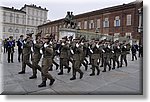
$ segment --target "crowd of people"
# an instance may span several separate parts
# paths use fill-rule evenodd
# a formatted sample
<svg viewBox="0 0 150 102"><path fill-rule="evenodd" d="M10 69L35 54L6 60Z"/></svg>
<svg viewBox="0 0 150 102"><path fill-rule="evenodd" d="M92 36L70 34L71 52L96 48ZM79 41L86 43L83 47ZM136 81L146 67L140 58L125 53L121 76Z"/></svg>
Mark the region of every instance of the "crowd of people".
<svg viewBox="0 0 150 102"><path fill-rule="evenodd" d="M81 66L83 65L86 71L89 68L88 65L92 65L91 70L90 76L98 75L102 72L113 70L117 68L121 68L123 65L128 66L127 54L131 53L132 57L132 61L137 60L137 50L138 52L138 57L143 57L143 47L142 45L138 45L135 43L131 46L129 42L124 41L120 42L119 40L113 41L108 40L106 39L102 40L95 38L97 39L86 40L85 37L80 36L73 39L73 36L66 36L62 38L62 39L58 41L54 40L53 36L47 34L43 37L41 37L41 33L39 33L35 35L35 39L33 39L33 35L31 32L30 34L26 34L26 39L22 34L20 37L17 41L13 40L13 36L11 36L3 41L4 51L4 53L8 53L7 59L8 63L14 63L13 58L15 44L16 45L18 46L18 62L22 62L22 68L20 72L17 74L25 74L26 70L26 65L28 65L32 69L33 75L28 79L36 79L37 77L37 70L41 71L42 83L37 86L40 87L46 87L46 82L48 78L50 81L50 87L55 82L55 78L51 75L49 71L53 71L53 65L57 66L56 67L56 70L60 70L59 71L58 75L62 75L64 74L64 70L67 70L67 73L71 73L69 72L72 71L72 76L69 80L74 80L78 77L76 75L77 71L80 75L79 78L82 79L84 75L83 70L82 72ZM55 56L59 56L59 63L54 60ZM100 70L100 67L104 67L103 71ZM40 66L39 63L42 58L42 62ZM68 63L72 63L71 65Z"/></svg>

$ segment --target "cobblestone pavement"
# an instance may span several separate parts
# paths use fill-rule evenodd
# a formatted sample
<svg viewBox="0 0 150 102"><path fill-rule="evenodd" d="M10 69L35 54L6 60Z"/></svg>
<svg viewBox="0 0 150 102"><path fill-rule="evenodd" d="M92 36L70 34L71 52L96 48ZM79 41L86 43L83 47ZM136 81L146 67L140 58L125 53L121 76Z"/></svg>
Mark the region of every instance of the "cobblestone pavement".
<svg viewBox="0 0 150 102"><path fill-rule="evenodd" d="M42 83L41 82L41 75L39 71L38 74L38 78L36 79L30 79L28 78L32 75L32 71L31 68L27 67L26 70L26 74L21 75L17 73L22 70L21 69L21 65L22 64L17 61L17 52L16 50L14 59L14 63L7 63L7 54L2 54L1 56L2 61L0 61L0 65L3 70L0 78L2 79L3 76L3 81L0 81L0 82L3 86L3 93L1 94L24 94L28 95L39 94L56 94L60 95L65 94L91 94L89 95L96 94L142 94L143 87L142 82L142 59L140 58L137 59L139 60L131 61L131 55L128 55L128 66L113 70L105 72L101 72L100 75L90 76L89 75L91 72L90 66L89 64L88 69L89 70L85 71L83 66L80 68L83 70L84 74L83 78L79 80L79 74L77 74L77 79L73 81L70 81L71 76L72 77L71 73L67 73L67 70L64 69L64 75L60 76L56 74L60 71L55 69L55 65L53 68L53 71L50 72L54 77L56 80L53 86L49 86L49 81L47 81L47 86L42 88L38 88L38 84ZM103 70L102 66L100 70ZM58 62L57 58L55 60Z"/></svg>

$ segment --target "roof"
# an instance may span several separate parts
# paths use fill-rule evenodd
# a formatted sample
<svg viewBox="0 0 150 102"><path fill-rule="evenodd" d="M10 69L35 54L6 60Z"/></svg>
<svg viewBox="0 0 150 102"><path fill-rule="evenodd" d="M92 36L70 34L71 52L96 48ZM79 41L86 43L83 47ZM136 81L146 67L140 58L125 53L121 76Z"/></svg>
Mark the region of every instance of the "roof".
<svg viewBox="0 0 150 102"><path fill-rule="evenodd" d="M124 4L111 7L106 8L93 11L81 14L75 15L74 18L75 19L87 17L87 14L89 16L93 16L101 14L103 14L111 12L123 10L133 8L137 5L136 4L135 2L131 2L133 3ZM46 25L53 24L54 24L58 22L63 21L64 18L50 22L49 22L45 24L37 26L39 27Z"/></svg>
<svg viewBox="0 0 150 102"><path fill-rule="evenodd" d="M33 4L29 5L25 4L24 7L23 7L19 10L25 9L23 8L29 7L41 10L48 11L46 8L41 8L41 6L37 6Z"/></svg>
<svg viewBox="0 0 150 102"><path fill-rule="evenodd" d="M6 7L1 6L0 8L2 8L2 9L11 11L16 12L25 13L27 13L21 10L15 9L13 6L12 8Z"/></svg>

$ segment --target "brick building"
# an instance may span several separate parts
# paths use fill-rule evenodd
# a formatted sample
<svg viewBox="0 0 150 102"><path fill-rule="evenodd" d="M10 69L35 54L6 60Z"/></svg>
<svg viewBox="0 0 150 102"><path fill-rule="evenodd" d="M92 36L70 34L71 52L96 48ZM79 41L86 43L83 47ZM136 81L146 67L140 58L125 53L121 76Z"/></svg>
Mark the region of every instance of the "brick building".
<svg viewBox="0 0 150 102"><path fill-rule="evenodd" d="M139 19L139 11L138 11L141 6L143 6L143 2L144 1L140 2L135 1L127 4L120 5L102 9L94 11L81 14L77 15L74 16L74 18L80 31L81 30L96 32L106 35L110 35L124 37L124 36L130 39L134 38L135 39L139 39L140 35L139 31L138 33ZM64 18L57 20L38 26L38 30L43 31L42 35L47 34L53 34L55 35L55 39L58 39L59 33L59 29L64 27L65 26L63 22Z"/></svg>

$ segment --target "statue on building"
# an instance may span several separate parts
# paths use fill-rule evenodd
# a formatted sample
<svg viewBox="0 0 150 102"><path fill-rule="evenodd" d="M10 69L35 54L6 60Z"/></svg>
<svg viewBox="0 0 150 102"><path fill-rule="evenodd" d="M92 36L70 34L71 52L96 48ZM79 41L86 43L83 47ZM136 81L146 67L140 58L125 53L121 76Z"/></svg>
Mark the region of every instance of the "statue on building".
<svg viewBox="0 0 150 102"><path fill-rule="evenodd" d="M74 19L74 17L73 12L69 12L68 10L66 17L64 19L65 28L70 28L75 29L77 24L76 23Z"/></svg>

